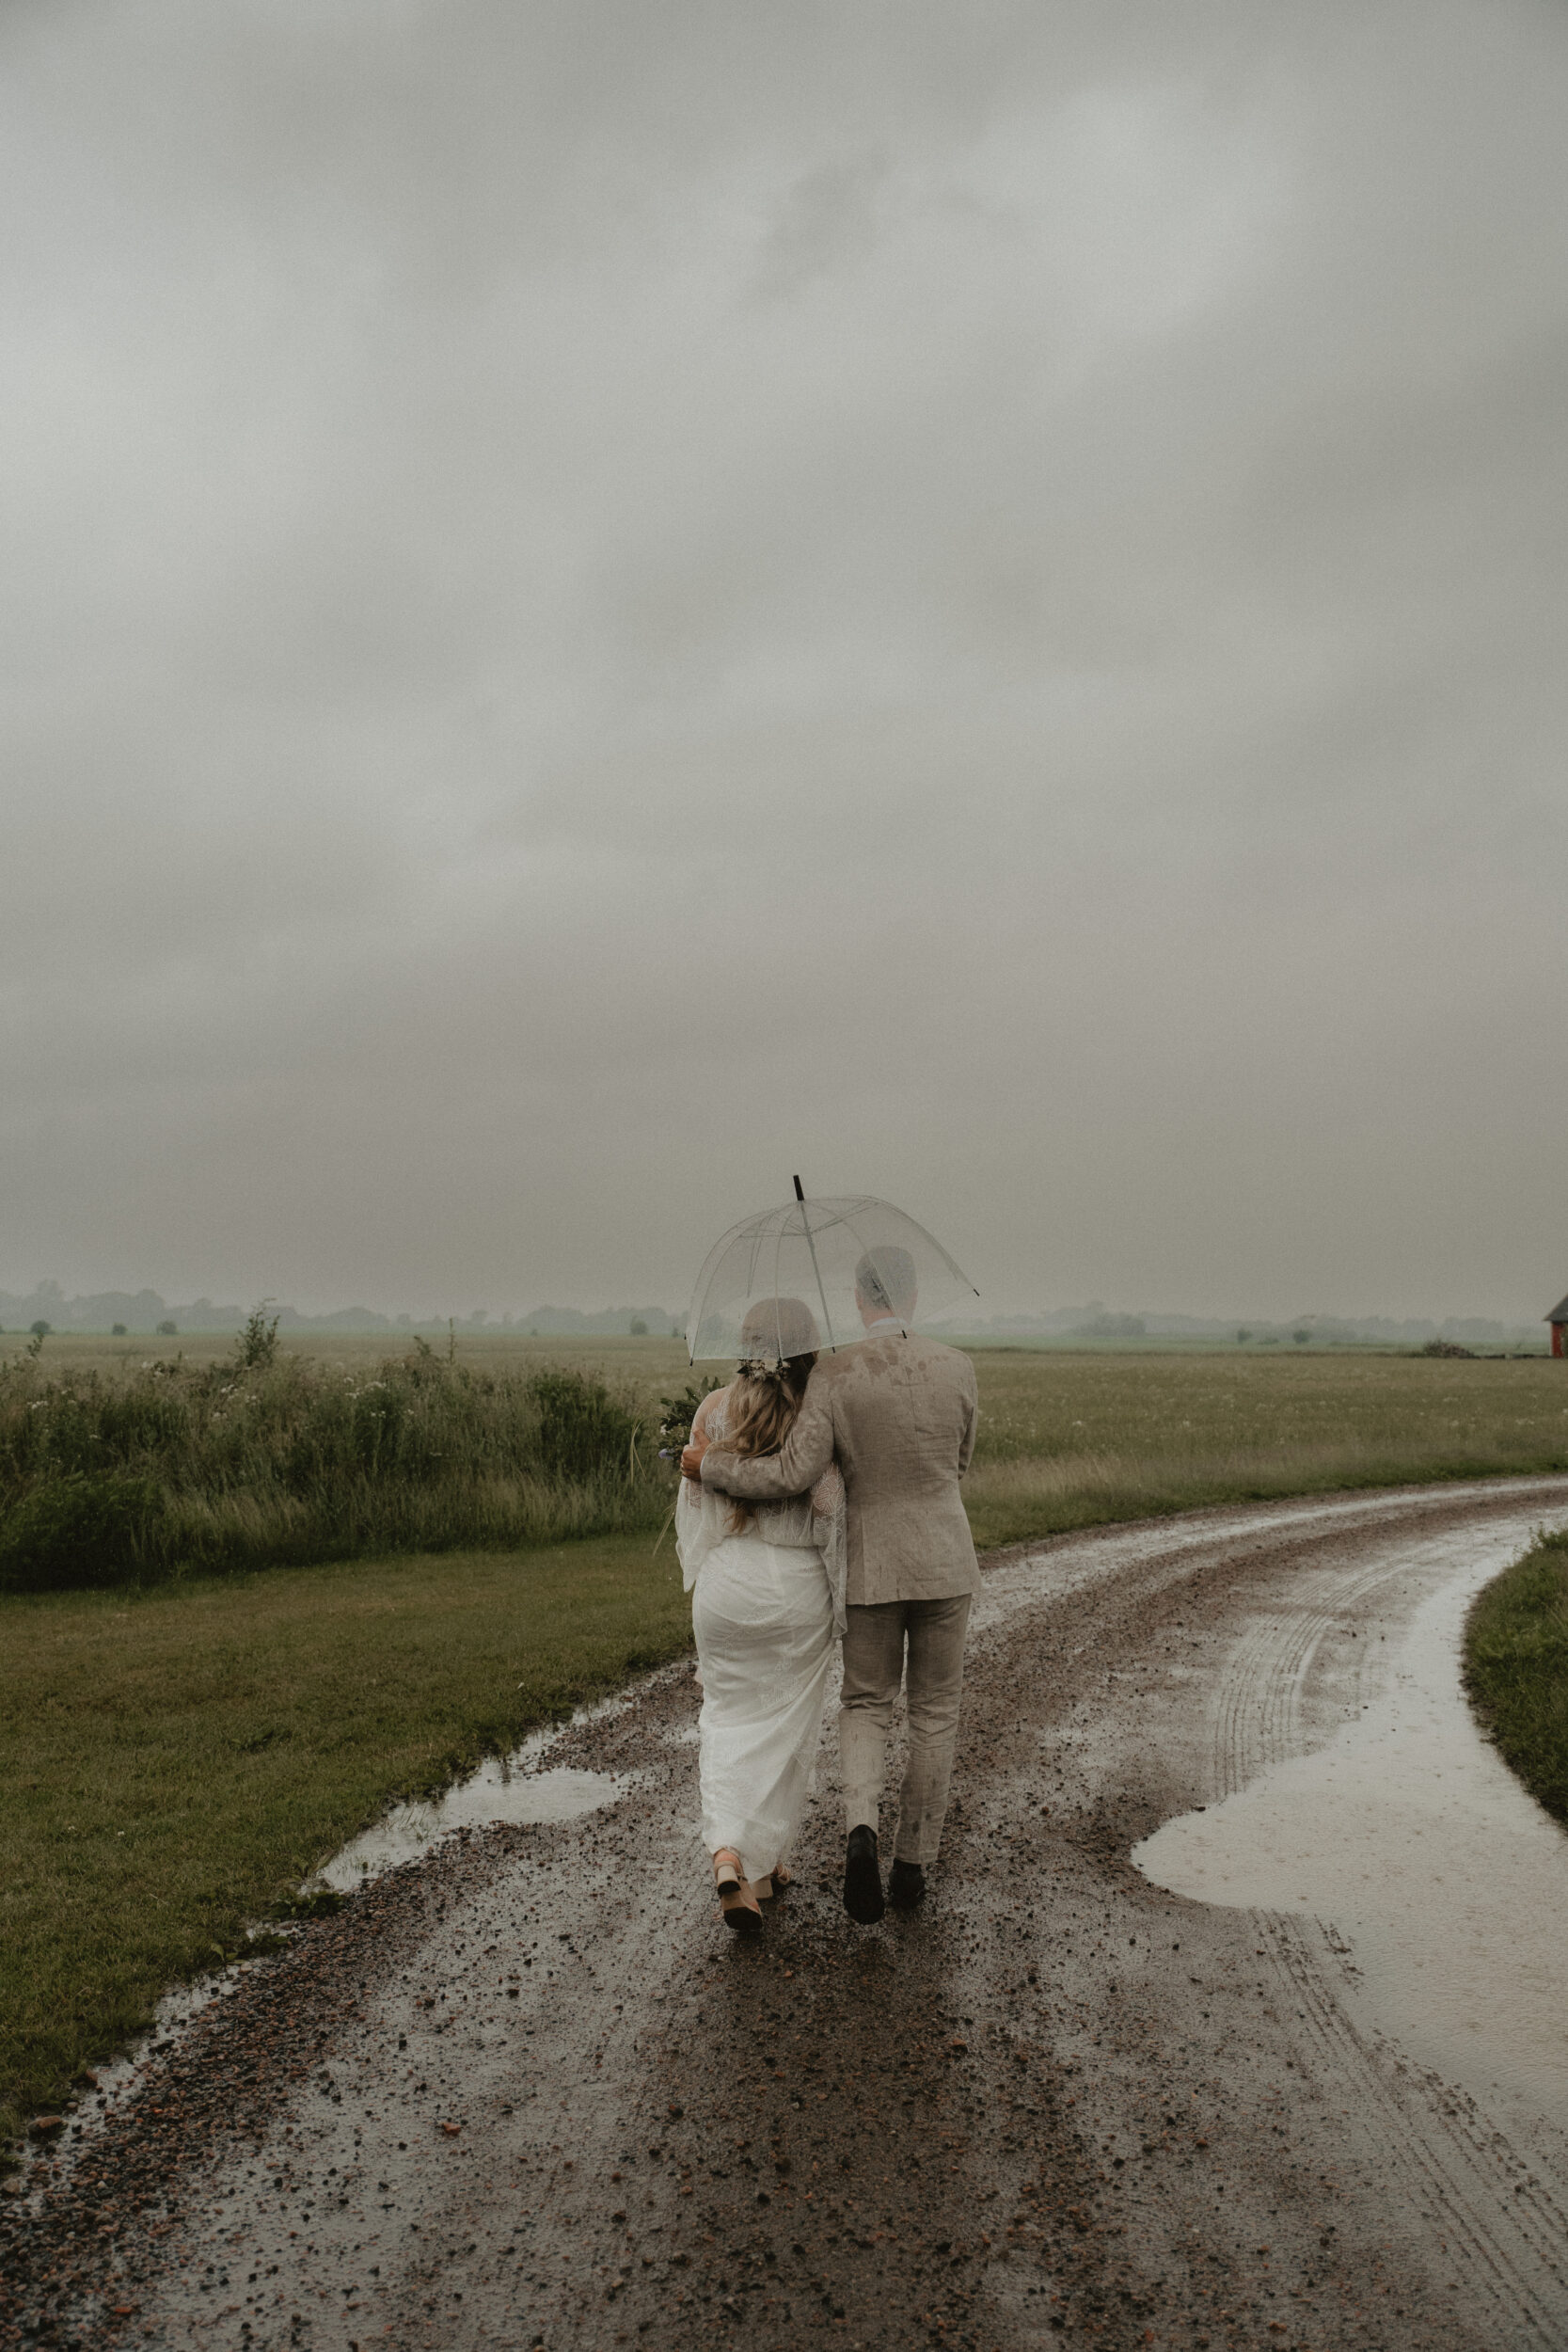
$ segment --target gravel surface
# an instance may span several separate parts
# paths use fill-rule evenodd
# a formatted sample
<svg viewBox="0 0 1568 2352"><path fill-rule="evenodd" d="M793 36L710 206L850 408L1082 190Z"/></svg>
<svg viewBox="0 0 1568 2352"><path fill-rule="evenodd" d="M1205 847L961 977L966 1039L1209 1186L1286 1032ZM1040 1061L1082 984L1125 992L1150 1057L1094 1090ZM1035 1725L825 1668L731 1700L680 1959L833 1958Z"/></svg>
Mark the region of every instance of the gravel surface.
<svg viewBox="0 0 1568 2352"><path fill-rule="evenodd" d="M1457 2091L1357 2029L1348 1994L1355 1963L1330 1923L1191 1904L1147 1883L1128 1856L1161 1821L1228 1793L1278 1756L1320 1745L1377 1668L1370 1616L1413 1606L1465 1540L1511 1541L1568 1508L1568 1479L1417 1490L1191 1515L993 1554L976 1613L956 1803L926 1909L863 1931L842 1913L832 1734L794 1886L753 1943L717 1926L698 1846L692 1676L681 1665L549 1744L539 1766L615 1773L622 1793L608 1810L564 1823L466 1832L370 1884L147 2051L101 2109L90 2093L0 2204L0 2342L261 2347L689 2345L740 2334L762 2347L957 2345L984 2352L1086 2335L1101 2345L1507 2348L1568 2343L1568 2189Z"/></svg>

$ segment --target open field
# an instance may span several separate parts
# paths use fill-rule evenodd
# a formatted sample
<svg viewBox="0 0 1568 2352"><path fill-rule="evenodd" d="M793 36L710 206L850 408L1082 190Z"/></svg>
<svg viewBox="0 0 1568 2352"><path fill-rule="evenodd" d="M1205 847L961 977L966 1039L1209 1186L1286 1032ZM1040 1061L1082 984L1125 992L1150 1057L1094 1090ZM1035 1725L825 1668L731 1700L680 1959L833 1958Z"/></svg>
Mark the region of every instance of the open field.
<svg viewBox="0 0 1568 2352"><path fill-rule="evenodd" d="M420 1335L439 1357L491 1373L551 1364L581 1369L616 1386L642 1381L651 1392L690 1376L683 1340L668 1336L568 1335L539 1337L499 1329L476 1333L427 1329ZM1085 1340L1077 1336L1053 1336L993 1342L981 1338L955 1341L978 1359L1019 1356L1060 1361L1233 1359L1268 1370L1291 1361L1405 1360L1408 1351L1380 1344L1237 1345L1231 1338L1151 1333L1142 1338ZM40 1365L45 1373L80 1369L122 1375L162 1359L182 1359L198 1367L225 1361L234 1354L233 1334L199 1332L168 1337L56 1333L46 1339ZM417 1335L397 1331L328 1334L278 1330L278 1351L367 1374L387 1358L407 1353ZM0 1337L0 1359L18 1354L26 1344L26 1334L9 1330ZM1547 1359L1547 1342L1531 1338L1530 1353Z"/></svg>
<svg viewBox="0 0 1568 2352"><path fill-rule="evenodd" d="M387 1357L367 1346L322 1358L285 1348L261 1329L251 1363L233 1343L203 1363L125 1353L110 1367L93 1361L84 1343L0 1367L0 1590L125 1582L153 1575L468 1548L504 1549L656 1527L668 1509L671 1471L657 1459L661 1404L691 1380L680 1343L666 1339L531 1342L508 1336ZM1561 1366L1545 1358L1464 1359L1342 1351L1176 1355L974 1349L984 1417L967 1499L977 1540L988 1547L1102 1520L1219 1501L1560 1465L1568 1438L1568 1393Z"/></svg>
<svg viewBox="0 0 1568 2352"><path fill-rule="evenodd" d="M58 2096L73 2073L142 2026L166 1983L201 1973L396 1794L439 1788L487 1754L511 1748L530 1726L682 1649L689 1617L671 1546L639 1535L518 1555L451 1554L242 1575L146 1592L13 1597L5 1601L0 1697L0 1775L8 1795L0 1820L0 2137L15 2133L20 2116Z"/></svg>
<svg viewBox="0 0 1568 2352"><path fill-rule="evenodd" d="M1479 1596L1466 1626L1465 1670L1471 1698L1507 1762L1548 1811L1568 1826L1568 1534L1546 1535Z"/></svg>
<svg viewBox="0 0 1568 2352"><path fill-rule="evenodd" d="M57 2095L71 2070L135 2028L163 1985L200 1965L402 1790L436 1784L583 1695L683 1646L689 1621L668 1538L656 1558L651 1529L547 1549L412 1554L204 1577L140 1593L76 1593L0 1598L0 1765L12 1796L0 1836L0 2101L23 2108ZM1209 1502L1444 1477L1568 1468L1568 1365L1303 1352L1269 1358L976 1351L984 1419L968 1503L982 1546ZM531 1344L524 1361L601 1375L644 1409L689 1377L679 1343L604 1340ZM372 1377L379 1349L360 1353L354 1370ZM515 1341L501 1362L520 1370Z"/></svg>
<svg viewBox="0 0 1568 2352"><path fill-rule="evenodd" d="M1413 1481L1568 1468L1568 1364L1540 1359L1442 1359L1337 1351L1188 1357L1040 1354L994 1350L975 1353L984 1420L966 1499L977 1543L990 1547L1088 1524L1224 1502Z"/></svg>

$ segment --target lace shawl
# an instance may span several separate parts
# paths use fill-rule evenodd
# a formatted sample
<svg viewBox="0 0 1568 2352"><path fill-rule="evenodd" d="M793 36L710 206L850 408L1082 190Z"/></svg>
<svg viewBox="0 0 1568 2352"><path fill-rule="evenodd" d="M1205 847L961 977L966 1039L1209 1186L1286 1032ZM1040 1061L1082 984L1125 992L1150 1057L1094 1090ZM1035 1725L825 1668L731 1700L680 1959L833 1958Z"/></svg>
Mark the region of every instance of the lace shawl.
<svg viewBox="0 0 1568 2352"><path fill-rule="evenodd" d="M741 1533L780 1548L818 1549L827 1578L838 1633L845 1631L847 1557L845 1486L837 1464L832 1462L808 1493L779 1502L760 1502L751 1505L752 1518ZM706 1558L733 1534L730 1498L683 1477L676 1502L675 1538L686 1591L690 1591ZM718 1404L705 1422L705 1433L714 1445L722 1444L727 1429L722 1404Z"/></svg>

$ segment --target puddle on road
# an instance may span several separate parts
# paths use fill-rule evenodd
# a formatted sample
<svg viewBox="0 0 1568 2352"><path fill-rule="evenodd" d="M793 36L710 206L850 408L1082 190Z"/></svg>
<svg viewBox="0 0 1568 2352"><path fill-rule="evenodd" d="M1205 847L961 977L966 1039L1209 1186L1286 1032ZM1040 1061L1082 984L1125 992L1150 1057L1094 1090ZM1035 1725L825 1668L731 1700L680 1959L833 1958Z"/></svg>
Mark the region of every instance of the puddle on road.
<svg viewBox="0 0 1568 2352"><path fill-rule="evenodd" d="M633 1708L655 1689L690 1672L686 1661L658 1669L608 1698L575 1710L565 1722L541 1726L507 1756L486 1760L470 1777L437 1799L398 1805L344 1847L310 1877L306 1885L349 1892L381 1872L420 1856L443 1836L461 1827L503 1822L515 1825L566 1821L607 1807L638 1783L639 1774L616 1776L597 1772L540 1768L541 1759L569 1733L611 1721Z"/></svg>
<svg viewBox="0 0 1568 2352"><path fill-rule="evenodd" d="M1402 1627L1387 1623L1391 1672L1386 1691L1322 1751L1275 1765L1243 1791L1212 1807L1174 1819L1133 1851L1133 1862L1159 1886L1207 1903L1311 1915L1337 1931L1360 1977L1354 2006L1418 2061L1485 2097L1500 2091L1561 2130L1568 2128L1568 1837L1528 1795L1477 1729L1459 1680L1463 1624L1470 1598L1518 1549L1499 1558L1484 1546Z"/></svg>
<svg viewBox="0 0 1568 2352"><path fill-rule="evenodd" d="M348 1892L383 1871L422 1854L439 1839L459 1827L568 1821L610 1804L626 1784L612 1775L590 1771L517 1772L513 1759L491 1759L470 1778L436 1801L400 1805L342 1849L317 1873L311 1883Z"/></svg>

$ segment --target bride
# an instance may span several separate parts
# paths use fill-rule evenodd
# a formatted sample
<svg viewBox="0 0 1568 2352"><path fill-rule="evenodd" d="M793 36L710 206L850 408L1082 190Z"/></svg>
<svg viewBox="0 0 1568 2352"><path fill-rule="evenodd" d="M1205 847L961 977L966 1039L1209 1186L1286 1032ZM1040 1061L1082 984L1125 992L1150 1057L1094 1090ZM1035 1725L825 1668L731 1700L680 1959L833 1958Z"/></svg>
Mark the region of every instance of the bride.
<svg viewBox="0 0 1568 2352"><path fill-rule="evenodd" d="M844 1485L834 1464L809 1493L779 1503L746 1504L683 1477L677 1502L676 1538L686 1589L693 1592L693 1623L703 1695L699 1724L699 1762L705 1844L712 1855L715 1884L726 1927L754 1933L763 1924L759 1904L790 1878L784 1864L812 1785L834 1638L844 1632L847 1560ZM752 1348L729 1386L704 1399L691 1432L743 1456L779 1453L798 1415L820 1341L815 1320L802 1301L782 1297L756 1302L742 1326L741 1348Z"/></svg>

